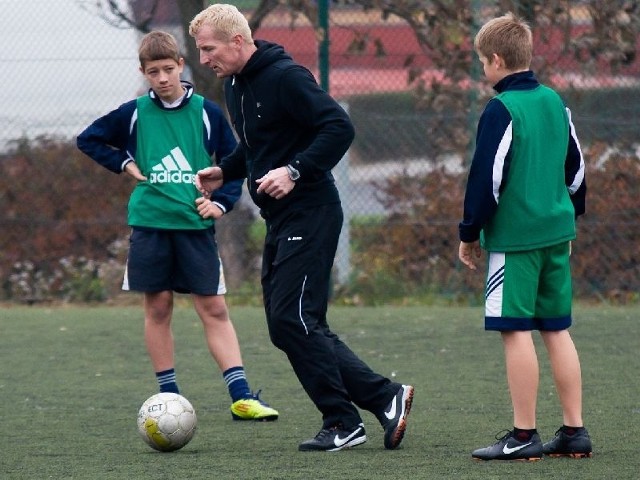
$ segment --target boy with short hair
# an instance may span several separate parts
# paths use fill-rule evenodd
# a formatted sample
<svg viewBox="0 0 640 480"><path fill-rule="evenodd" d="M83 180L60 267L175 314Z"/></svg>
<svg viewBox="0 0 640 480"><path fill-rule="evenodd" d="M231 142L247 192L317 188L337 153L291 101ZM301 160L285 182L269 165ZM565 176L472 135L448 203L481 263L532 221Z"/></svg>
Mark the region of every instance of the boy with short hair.
<svg viewBox="0 0 640 480"><path fill-rule="evenodd" d="M478 125L476 147L469 173L464 203L464 217L459 226L459 258L469 269L476 269L474 257L480 257L481 246L489 252L485 299L485 329L501 332L505 352L507 377L513 407L514 428L491 446L473 451L472 457L479 460L540 460L544 454L552 456L591 457L592 448L589 435L583 424L581 370L577 352L568 330L571 324L571 307L570 242L576 237L575 218L584 213L586 188L584 161L569 110L555 91L539 83L529 68L532 55L532 37L530 27L510 13L485 23L475 38L474 47L497 94L485 107ZM539 378L539 367L532 336L532 330L539 330L549 355L554 379L562 407L564 424L556 433L556 437L543 445L536 429L536 401Z"/></svg>
<svg viewBox="0 0 640 480"><path fill-rule="evenodd" d="M166 32L154 31L144 36L139 47L140 70L150 85L149 93L126 103L92 123L77 138L77 147L102 166L116 173L126 172L138 181L129 199L128 222L132 229L123 289L144 292L145 342L161 392L179 392L174 369L174 345L171 326L173 307L173 292L191 293L196 311L202 322L209 351L221 370L232 400L231 412L234 420L276 420L279 413L263 402L249 388L234 327L230 320L224 296L226 289L215 237L214 221L231 210L241 194L241 181L228 184L209 198L202 197L194 186L194 173L212 164L212 157L221 158L234 150L236 141L222 111L216 104L194 93L193 85L180 79L184 64L174 37ZM202 218L197 209L208 211L209 219Z"/></svg>

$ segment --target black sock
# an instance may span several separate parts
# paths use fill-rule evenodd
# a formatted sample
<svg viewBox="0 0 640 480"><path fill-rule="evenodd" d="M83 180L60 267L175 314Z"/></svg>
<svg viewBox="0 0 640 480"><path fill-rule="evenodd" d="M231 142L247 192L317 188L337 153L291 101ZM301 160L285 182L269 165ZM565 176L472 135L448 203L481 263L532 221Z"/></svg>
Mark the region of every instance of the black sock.
<svg viewBox="0 0 640 480"><path fill-rule="evenodd" d="M514 427L513 431L513 435L517 440L521 442L525 442L530 441L533 435L537 433L537 429L521 429Z"/></svg>
<svg viewBox="0 0 640 480"><path fill-rule="evenodd" d="M563 432L564 433L569 436L572 436L585 428L583 427L576 427L564 425L561 428Z"/></svg>

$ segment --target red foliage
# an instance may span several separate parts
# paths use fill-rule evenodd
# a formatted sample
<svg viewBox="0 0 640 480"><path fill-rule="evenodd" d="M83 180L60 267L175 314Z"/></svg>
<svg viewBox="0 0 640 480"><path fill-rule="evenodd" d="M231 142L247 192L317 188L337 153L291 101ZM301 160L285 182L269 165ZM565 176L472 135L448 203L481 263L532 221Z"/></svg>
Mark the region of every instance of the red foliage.
<svg viewBox="0 0 640 480"><path fill-rule="evenodd" d="M448 295L482 291L484 279L462 268L457 258L458 235L457 225L461 217L466 174L452 174L442 170L436 170L423 177L396 176L380 187L385 195L383 201L390 215L377 223L356 225L351 229L354 242L353 267L355 274L349 290L362 296L373 291L372 281L384 281L386 295L404 297L428 292ZM640 210L639 203L640 163L634 153L622 153L609 146L600 144L591 147L585 154L587 160L587 213L578 220L578 238L573 244L572 266L575 298L605 300L616 302L637 301L640 288Z"/></svg>
<svg viewBox="0 0 640 480"><path fill-rule="evenodd" d="M3 216L0 220L2 231L0 265L0 277L5 277L15 262L31 261L37 268L51 270L50 266L66 256L83 257L95 260L108 259L111 255L107 247L113 242L126 236L128 231L126 224L126 208L133 181L129 176L110 173L78 151L74 144L49 138L40 138L32 142L21 141L15 152L0 158L0 189L3 207Z"/></svg>

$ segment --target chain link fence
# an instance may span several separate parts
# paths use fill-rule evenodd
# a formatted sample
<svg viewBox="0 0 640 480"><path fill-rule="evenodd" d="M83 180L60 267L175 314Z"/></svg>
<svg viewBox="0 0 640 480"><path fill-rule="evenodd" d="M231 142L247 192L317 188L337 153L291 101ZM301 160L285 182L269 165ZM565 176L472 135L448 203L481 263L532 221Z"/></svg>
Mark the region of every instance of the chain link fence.
<svg viewBox="0 0 640 480"><path fill-rule="evenodd" d="M435 296L468 300L481 289L481 279L469 276L457 263L457 224L461 216L463 188L478 116L491 94L471 47L473 36L483 21L510 10L526 18L534 29L535 45L533 68L541 80L559 91L571 109L588 165L588 213L579 223L579 237L574 247L575 290L578 297L623 301L637 301L640 281L640 228L638 218L640 83L639 34L640 8L634 1L530 2L464 0L447 2L376 2L352 0L329 3L328 19L329 58L326 65L319 61L319 2L234 2L250 16L265 3L271 4L254 36L279 43L319 77L328 72L328 90L348 109L357 131L353 146L334 172L342 194L346 218L336 263L335 293L346 302L422 301ZM14 302L111 300L117 298L127 250L126 203L133 182L98 167L75 149L75 135L93 120L146 90L136 59L140 32L118 20L106 3L71 0L2 0L0 56L8 82L0 95L0 300ZM241 206L219 223L219 240L232 297L257 295L262 222L246 197ZM136 0L116 2L132 19L151 18L146 27L169 30L184 41L177 2Z"/></svg>

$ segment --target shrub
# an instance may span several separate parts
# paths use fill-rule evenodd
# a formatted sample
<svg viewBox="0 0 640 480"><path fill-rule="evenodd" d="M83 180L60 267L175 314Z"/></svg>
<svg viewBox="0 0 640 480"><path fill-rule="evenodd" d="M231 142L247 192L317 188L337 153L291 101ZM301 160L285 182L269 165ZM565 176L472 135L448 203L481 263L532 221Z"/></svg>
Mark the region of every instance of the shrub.
<svg viewBox="0 0 640 480"><path fill-rule="evenodd" d="M436 295L455 300L472 296L476 287L462 271L457 261L458 240L457 227L461 213L465 175L448 172L442 167L424 177L397 176L378 186L383 194L383 204L390 214L375 221L357 222L351 227L352 243L352 276L350 285L341 292L348 297L357 298L363 303L384 303L390 301L407 302L410 296L430 300Z"/></svg>
<svg viewBox="0 0 640 480"><path fill-rule="evenodd" d="M41 137L33 141L18 140L12 152L0 158L0 191L3 196L2 241L0 259L0 277L5 278L4 291L5 299L38 301L54 297L75 300L99 300L105 298L105 286L98 274L103 263L116 260L124 264L122 249L114 250L113 246L127 238L129 229L126 225L126 204L134 181L127 176L111 174L85 156L70 142L53 138Z"/></svg>
<svg viewBox="0 0 640 480"><path fill-rule="evenodd" d="M574 245L573 272L575 293L581 297L595 297L615 302L637 301L640 289L640 208L638 203L640 179L640 161L635 153L622 151L604 144L599 144L589 149L589 158L593 159L589 164L587 183L587 213L578 220L578 237Z"/></svg>
<svg viewBox="0 0 640 480"><path fill-rule="evenodd" d="M480 301L485 278L468 272L457 260L458 233L457 225L461 217L466 175L439 169L423 177L395 177L380 187L384 194L384 204L390 214L385 217L356 222L351 226L353 271L350 283L340 291L347 303L373 304L427 300L438 297L456 301ZM638 205L640 178L640 162L634 152L619 151L604 144L596 144L584 152L587 159L587 213L578 220L578 238L573 244L572 268L575 297L583 299L595 298L615 302L639 301L640 287L640 214Z"/></svg>

